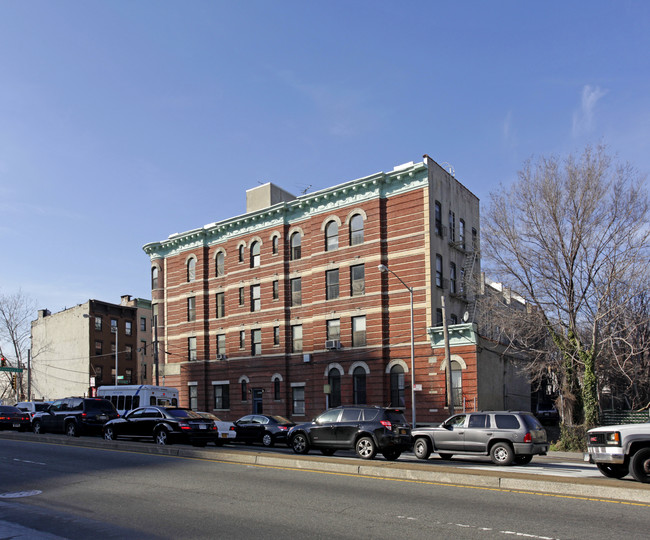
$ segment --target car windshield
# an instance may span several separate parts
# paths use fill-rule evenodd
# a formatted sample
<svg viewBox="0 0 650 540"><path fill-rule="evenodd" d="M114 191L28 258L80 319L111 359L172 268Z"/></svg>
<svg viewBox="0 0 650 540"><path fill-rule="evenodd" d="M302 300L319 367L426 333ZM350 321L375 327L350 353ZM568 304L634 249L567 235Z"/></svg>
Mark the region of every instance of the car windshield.
<svg viewBox="0 0 650 540"><path fill-rule="evenodd" d="M542 425L539 422L537 418L530 414L523 414L522 416L529 430L539 430L543 429Z"/></svg>
<svg viewBox="0 0 650 540"><path fill-rule="evenodd" d="M86 412L89 413L94 414L98 413L111 414L115 413L115 410L111 402L101 399L96 400L88 400L86 403Z"/></svg>
<svg viewBox="0 0 650 540"><path fill-rule="evenodd" d="M403 414L401 411L387 410L386 409L385 414L386 419L396 424L408 424Z"/></svg>
<svg viewBox="0 0 650 540"><path fill-rule="evenodd" d="M183 409L171 409L169 408L165 410L172 416L178 418L195 418L202 419L203 417L197 413L191 410Z"/></svg>
<svg viewBox="0 0 650 540"><path fill-rule="evenodd" d="M22 412L17 408L12 406L0 406L0 413L18 413Z"/></svg>
<svg viewBox="0 0 650 540"><path fill-rule="evenodd" d="M286 418L282 416L276 415L272 416L269 417L275 421L275 422L283 424L284 423L292 423L291 421Z"/></svg>
<svg viewBox="0 0 650 540"><path fill-rule="evenodd" d="M35 410L38 411L42 411L47 410L50 404L48 403L36 403L35 406Z"/></svg>

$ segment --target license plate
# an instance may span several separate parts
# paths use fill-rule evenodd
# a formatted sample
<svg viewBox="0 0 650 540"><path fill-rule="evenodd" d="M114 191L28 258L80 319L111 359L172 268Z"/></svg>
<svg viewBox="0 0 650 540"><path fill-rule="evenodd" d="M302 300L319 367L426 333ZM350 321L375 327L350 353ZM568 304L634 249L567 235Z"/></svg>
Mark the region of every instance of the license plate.
<svg viewBox="0 0 650 540"><path fill-rule="evenodd" d="M226 433L222 433L221 436L223 438L228 438L228 434Z"/></svg>
<svg viewBox="0 0 650 540"><path fill-rule="evenodd" d="M99 415L98 418L100 420L107 420L107 416L105 415Z"/></svg>
<svg viewBox="0 0 650 540"><path fill-rule="evenodd" d="M14 423L13 426L15 428L19 428L20 426L20 424L18 423Z"/></svg>
<svg viewBox="0 0 650 540"><path fill-rule="evenodd" d="M405 435L407 434L407 430L402 428L403 429L399 429L399 434L401 435Z"/></svg>
<svg viewBox="0 0 650 540"><path fill-rule="evenodd" d="M201 424L199 427L199 429L203 430L207 429L207 426L205 424Z"/></svg>

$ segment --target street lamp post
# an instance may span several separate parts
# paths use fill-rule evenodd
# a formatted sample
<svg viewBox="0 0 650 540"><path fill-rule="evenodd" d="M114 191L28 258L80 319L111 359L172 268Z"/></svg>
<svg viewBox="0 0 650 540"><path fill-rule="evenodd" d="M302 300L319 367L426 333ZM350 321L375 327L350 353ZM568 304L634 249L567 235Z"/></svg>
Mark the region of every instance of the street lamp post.
<svg viewBox="0 0 650 540"><path fill-rule="evenodd" d="M118 376L118 326L117 325L111 327L111 333L114 333L116 338L115 351L115 383L116 387L119 383Z"/></svg>
<svg viewBox="0 0 650 540"><path fill-rule="evenodd" d="M396 273L391 270L384 264L379 264L378 268L380 272L390 273L394 275L409 292L410 296L410 353L411 357L410 361L411 381L411 393L412 415L412 427L415 428L416 424L415 390L414 355L414 321L413 298L413 287L409 287Z"/></svg>

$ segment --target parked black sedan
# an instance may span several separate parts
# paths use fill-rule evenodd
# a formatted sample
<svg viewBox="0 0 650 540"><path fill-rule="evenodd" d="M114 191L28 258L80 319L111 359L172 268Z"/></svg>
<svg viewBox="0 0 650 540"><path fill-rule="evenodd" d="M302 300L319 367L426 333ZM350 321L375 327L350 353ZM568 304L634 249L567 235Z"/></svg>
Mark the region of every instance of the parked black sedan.
<svg viewBox="0 0 650 540"><path fill-rule="evenodd" d="M157 445L167 445L176 442L190 443L195 446L204 446L209 442L217 442L219 435L214 422L189 409L154 406L133 409L122 417L107 422L103 427L104 440L114 440L118 438L153 438Z"/></svg>
<svg viewBox="0 0 650 540"><path fill-rule="evenodd" d="M26 431L31 429L31 420L30 415L13 406L0 406L0 429L15 429L21 431Z"/></svg>
<svg viewBox="0 0 650 540"><path fill-rule="evenodd" d="M265 446L269 447L279 442L286 443L288 430L296 424L283 416L273 415L250 414L243 417L234 422L236 433L235 441L247 443L261 443Z"/></svg>

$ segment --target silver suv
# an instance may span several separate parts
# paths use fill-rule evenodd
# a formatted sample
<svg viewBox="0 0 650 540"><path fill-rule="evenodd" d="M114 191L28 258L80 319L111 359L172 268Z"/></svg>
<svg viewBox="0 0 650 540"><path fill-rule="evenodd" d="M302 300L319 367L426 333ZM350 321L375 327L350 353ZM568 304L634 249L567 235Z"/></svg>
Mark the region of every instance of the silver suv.
<svg viewBox="0 0 650 540"><path fill-rule="evenodd" d="M515 411L489 411L458 414L447 419L439 427L421 427L412 430L413 444L413 451L419 459L427 459L432 452L437 452L441 459L449 460L454 454L469 455L489 455L496 465L528 464L534 455L546 455L548 449L547 434L537 418L531 412Z"/></svg>

